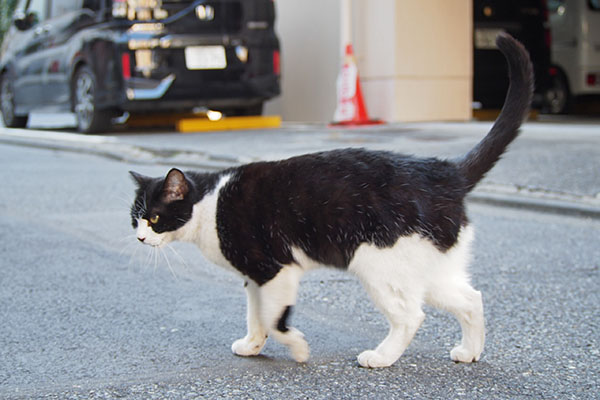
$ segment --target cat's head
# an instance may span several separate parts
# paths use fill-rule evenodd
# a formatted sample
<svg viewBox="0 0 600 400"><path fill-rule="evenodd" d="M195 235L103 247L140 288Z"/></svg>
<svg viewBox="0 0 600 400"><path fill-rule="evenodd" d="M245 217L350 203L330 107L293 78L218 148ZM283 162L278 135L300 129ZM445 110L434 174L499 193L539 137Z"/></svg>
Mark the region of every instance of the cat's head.
<svg viewBox="0 0 600 400"><path fill-rule="evenodd" d="M132 171L129 172L137 184L136 197L131 209L132 225L140 242L153 246L161 246L178 239L181 234L180 229L191 219L193 208L192 194L193 186L182 171L174 168L169 171L165 178L153 178L144 176Z"/></svg>

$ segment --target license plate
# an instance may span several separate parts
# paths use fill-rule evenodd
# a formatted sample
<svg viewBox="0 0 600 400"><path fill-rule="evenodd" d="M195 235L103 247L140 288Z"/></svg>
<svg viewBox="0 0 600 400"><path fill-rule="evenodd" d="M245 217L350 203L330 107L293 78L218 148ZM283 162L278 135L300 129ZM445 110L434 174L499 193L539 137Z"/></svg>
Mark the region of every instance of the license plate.
<svg viewBox="0 0 600 400"><path fill-rule="evenodd" d="M504 30L498 29L485 29L479 28L481 29L475 29L475 42L474 44L476 49L495 49L497 48L495 43L497 35Z"/></svg>
<svg viewBox="0 0 600 400"><path fill-rule="evenodd" d="M190 46L185 48L185 57L186 67L191 70L218 69L223 69L227 67L225 48L222 46Z"/></svg>

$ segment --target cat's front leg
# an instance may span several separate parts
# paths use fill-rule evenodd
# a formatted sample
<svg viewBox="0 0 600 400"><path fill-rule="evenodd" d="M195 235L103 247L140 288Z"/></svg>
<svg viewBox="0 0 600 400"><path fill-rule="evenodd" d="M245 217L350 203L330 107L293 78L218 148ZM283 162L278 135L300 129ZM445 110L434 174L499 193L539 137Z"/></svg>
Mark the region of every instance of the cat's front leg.
<svg viewBox="0 0 600 400"><path fill-rule="evenodd" d="M247 335L243 338L235 341L232 345L232 350L234 354L241 356L253 356L258 355L264 346L268 337L267 331L262 325L260 318L260 305L259 286L254 282L249 280L245 283L245 287L247 298Z"/></svg>
<svg viewBox="0 0 600 400"><path fill-rule="evenodd" d="M301 268L297 266L284 266L273 279L260 287L261 317L264 326L268 327L269 334L279 342L287 346L294 360L298 362L304 362L308 360L309 356L309 347L302 332L288 325L288 319L296 299L299 282L303 272Z"/></svg>

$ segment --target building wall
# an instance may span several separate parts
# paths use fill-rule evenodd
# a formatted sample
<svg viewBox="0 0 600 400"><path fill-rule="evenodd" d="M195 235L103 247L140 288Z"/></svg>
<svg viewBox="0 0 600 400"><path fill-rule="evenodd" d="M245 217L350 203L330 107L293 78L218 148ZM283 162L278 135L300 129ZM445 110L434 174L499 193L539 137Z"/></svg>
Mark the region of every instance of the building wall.
<svg viewBox="0 0 600 400"><path fill-rule="evenodd" d="M471 118L472 72L472 0L352 0L352 36L364 97L370 116L392 121L467 120ZM278 14L277 30L282 44L282 97L267 105L267 113L281 113L285 121L305 121L328 122L332 119L336 104L335 82L341 66L341 30L340 16L341 2L329 0L304 0L300 2L279 0L276 4Z"/></svg>
<svg viewBox="0 0 600 400"><path fill-rule="evenodd" d="M266 105L265 113L280 114L285 121L326 122L331 121L336 105L336 79L340 66L340 21L338 0L276 0L276 30L280 39L282 67L282 95Z"/></svg>

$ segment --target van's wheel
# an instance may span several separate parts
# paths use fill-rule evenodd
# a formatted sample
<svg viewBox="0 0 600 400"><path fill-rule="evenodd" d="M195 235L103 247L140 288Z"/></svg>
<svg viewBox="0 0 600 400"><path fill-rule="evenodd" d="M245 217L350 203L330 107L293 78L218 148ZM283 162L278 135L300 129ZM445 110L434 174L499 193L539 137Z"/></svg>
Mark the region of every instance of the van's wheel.
<svg viewBox="0 0 600 400"><path fill-rule="evenodd" d="M83 133L97 133L104 132L110 129L112 114L109 110L102 110L97 108L97 100L96 93L97 83L96 78L91 69L86 66L80 66L77 70L74 76L73 83L73 94L72 92L73 106L77 123L77 129Z"/></svg>
<svg viewBox="0 0 600 400"><path fill-rule="evenodd" d="M5 126L11 128L22 128L26 127L28 120L28 115L22 116L17 116L15 113L14 94L13 87L13 81L8 74L3 74L1 78L0 97L0 105L3 121Z"/></svg>
<svg viewBox="0 0 600 400"><path fill-rule="evenodd" d="M549 113L554 114L567 114L570 110L572 102L568 84L565 75L559 71L551 78L551 85L546 94L546 106Z"/></svg>

